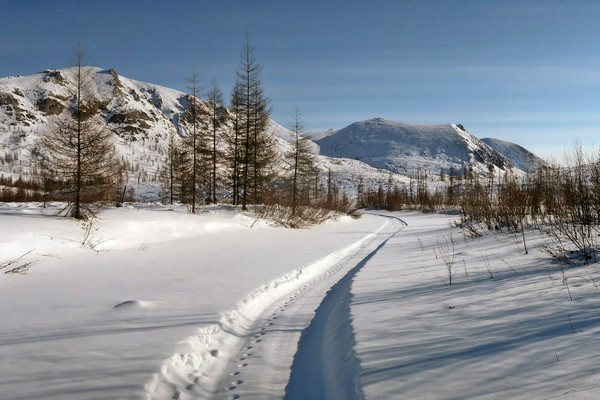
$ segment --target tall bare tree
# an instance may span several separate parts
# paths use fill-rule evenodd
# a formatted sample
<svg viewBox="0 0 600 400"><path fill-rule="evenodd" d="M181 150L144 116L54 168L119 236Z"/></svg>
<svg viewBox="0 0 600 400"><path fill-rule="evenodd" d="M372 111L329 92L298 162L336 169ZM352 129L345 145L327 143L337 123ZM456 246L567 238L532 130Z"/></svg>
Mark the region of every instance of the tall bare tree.
<svg viewBox="0 0 600 400"><path fill-rule="evenodd" d="M274 137L267 130L271 110L269 105L270 99L265 95L262 84L255 88L253 95L252 124L252 140L251 144L252 154L251 164L252 168L252 203L257 204L262 203L264 193L269 187L276 175L274 168L274 161L276 160L275 143Z"/></svg>
<svg viewBox="0 0 600 400"><path fill-rule="evenodd" d="M199 189L199 181L202 158L204 154L205 147L203 131L203 117L204 112L199 98L201 90L199 73L194 72L186 79L188 82L188 97L187 118L190 125L190 130L188 140L191 150L191 160L192 164L191 173L191 198L192 214L196 211L197 196Z"/></svg>
<svg viewBox="0 0 600 400"><path fill-rule="evenodd" d="M170 130L168 135L169 137L167 151L164 161L164 169L162 169L160 178L162 185L162 192L164 193L163 197L168 197L168 203L173 204L175 195L176 179L176 173L178 169L177 160L178 162L177 155L179 148L175 140L175 134L174 130Z"/></svg>
<svg viewBox="0 0 600 400"><path fill-rule="evenodd" d="M243 151L244 144L243 137L245 124L243 120L244 115L245 115L242 102L243 92L243 88L238 77L231 93L229 111L230 109L231 130L226 134L227 153L226 158L231 171L230 177L232 186L232 203L234 206L240 203L240 184L242 171Z"/></svg>
<svg viewBox="0 0 600 400"><path fill-rule="evenodd" d="M48 131L41 138L43 157L42 165L65 190L70 204L65 209L66 214L77 219L84 219L93 213L87 205L92 202L109 196L109 191L113 190L119 174L119 163L114 144L114 134L108 130L97 112L97 103L94 96L92 75L94 70L85 64L84 52L79 44L72 66L65 71L64 77L71 96L66 111L50 122Z"/></svg>
<svg viewBox="0 0 600 400"><path fill-rule="evenodd" d="M289 162L289 169L291 185L292 204L292 215L295 216L297 207L299 203L299 195L301 190L306 188L316 169L315 162L315 157L311 150L310 141L302 135L305 128L299 112L296 108L293 121L290 127L292 139L291 143L292 145L286 156Z"/></svg>
<svg viewBox="0 0 600 400"><path fill-rule="evenodd" d="M221 89L214 78L206 94L209 108L210 127L212 131L212 147L211 151L212 165L211 190L212 202L215 203L217 202L216 194L217 190L217 162L218 156L217 135L217 131L225 121L224 98Z"/></svg>
<svg viewBox="0 0 600 400"><path fill-rule="evenodd" d="M250 198L250 190L252 190L252 197L255 204L259 199L258 192L263 190L266 183L272 176L269 171L274 162L273 149L273 142L266 130L270 108L270 98L265 95L260 76L262 68L261 64L257 62L254 53L254 49L251 45L249 36L247 33L238 71L236 73L240 88L240 103L244 114L243 119L244 127L242 170L240 186L242 191L241 195L242 209L246 211Z"/></svg>

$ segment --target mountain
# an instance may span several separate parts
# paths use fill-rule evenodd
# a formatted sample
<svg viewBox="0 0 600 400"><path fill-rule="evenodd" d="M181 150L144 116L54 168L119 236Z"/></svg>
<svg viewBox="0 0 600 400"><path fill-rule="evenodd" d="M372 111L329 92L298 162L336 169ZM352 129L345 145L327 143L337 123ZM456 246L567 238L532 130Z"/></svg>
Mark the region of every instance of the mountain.
<svg viewBox="0 0 600 400"><path fill-rule="evenodd" d="M311 131L306 133L305 136L311 140L316 141L332 135L339 131L338 129L326 129L328 130L318 131Z"/></svg>
<svg viewBox="0 0 600 400"><path fill-rule="evenodd" d="M90 72L91 84L89 88L94 99L94 108L101 116L108 129L115 133L116 147L122 159L128 163L129 184L135 188L138 197L149 200L157 199L160 187L158 180L166 151L170 132L174 132L176 140L183 140L189 133L185 109L191 98L186 93L157 85L138 81L121 76L113 69L92 68ZM39 138L48 128L48 123L64 111L73 93L73 85L68 81L69 69L49 69L40 73L24 76L9 77L0 79L0 174L16 177L30 175L33 170L33 157L39 145ZM336 183L345 191L354 191L360 175L367 186L387 181L389 173L355 160L332 159L324 156L318 156L317 163L322 172L320 182L325 183L329 169L333 172ZM270 119L267 130L275 137L276 145L280 154L278 170L284 172L285 162L283 154L289 148L290 132ZM406 177L395 176L394 180L399 183L408 181ZM222 130L219 142L223 147ZM226 172L221 170L222 176L226 177ZM313 151L318 152L316 144Z"/></svg>
<svg viewBox="0 0 600 400"><path fill-rule="evenodd" d="M442 169L447 172L451 167L459 171L467 164L471 165L475 172L484 173L490 164L501 170L514 169L514 165L504 156L466 131L461 124L421 124L393 121L380 118L368 120L354 123L329 136L316 141L320 148L321 154L331 157L345 157L363 161L372 166L404 174L413 174L422 168L436 175Z"/></svg>
<svg viewBox="0 0 600 400"><path fill-rule="evenodd" d="M528 150L517 144L493 138L484 138L480 140L511 161L511 163L520 169L526 172L533 172L537 169L546 165L548 163Z"/></svg>

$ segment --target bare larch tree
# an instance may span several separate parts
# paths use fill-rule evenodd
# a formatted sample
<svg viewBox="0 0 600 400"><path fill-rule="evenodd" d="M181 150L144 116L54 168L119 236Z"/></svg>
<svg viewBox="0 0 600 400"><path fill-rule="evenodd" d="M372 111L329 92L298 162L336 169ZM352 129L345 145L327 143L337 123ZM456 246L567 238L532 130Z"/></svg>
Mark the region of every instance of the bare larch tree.
<svg viewBox="0 0 600 400"><path fill-rule="evenodd" d="M259 195L272 177L270 170L275 160L273 149L273 140L266 131L266 127L270 110L270 99L265 95L260 76L262 66L255 60L254 49L251 45L249 35L247 35L241 58L239 69L236 73L238 82L240 86L240 105L243 112L243 153L241 169L242 170L240 186L242 191L241 195L242 209L246 211L250 198L250 190L252 190L252 199L255 204L259 199Z"/></svg>
<svg viewBox="0 0 600 400"><path fill-rule="evenodd" d="M43 157L42 165L45 170L51 174L67 196L69 203L64 210L67 215L77 219L85 219L93 214L88 205L94 201L107 199L114 187L119 175L119 163L114 144L114 135L106 126L97 112L97 102L94 95L93 67L85 66L84 53L79 44L73 65L65 71L66 86L71 93L66 111L54 119L50 121L48 130L41 138Z"/></svg>
<svg viewBox="0 0 600 400"><path fill-rule="evenodd" d="M305 193L311 178L316 170L315 161L315 157L311 150L311 144L309 140L303 136L304 130L304 125L298 110L296 108L293 121L290 127L291 135L291 147L286 154L289 164L289 172L291 184L291 197L292 215L295 216L297 207L299 204L300 191L304 189Z"/></svg>
<svg viewBox="0 0 600 400"><path fill-rule="evenodd" d="M199 190L200 171L205 148L204 128L202 119L204 112L199 97L201 89L200 82L200 77L197 72L193 72L186 80L188 81L188 98L189 102L187 106L187 118L190 125L191 125L188 140L191 151L191 208L192 213L196 213L197 194Z"/></svg>
<svg viewBox="0 0 600 400"><path fill-rule="evenodd" d="M216 191L217 193L217 161L218 157L217 132L225 120L224 99L223 94L218 84L214 78L207 92L207 98L209 110L210 127L212 131L212 141L211 156L212 166L211 189L212 202L217 203Z"/></svg>

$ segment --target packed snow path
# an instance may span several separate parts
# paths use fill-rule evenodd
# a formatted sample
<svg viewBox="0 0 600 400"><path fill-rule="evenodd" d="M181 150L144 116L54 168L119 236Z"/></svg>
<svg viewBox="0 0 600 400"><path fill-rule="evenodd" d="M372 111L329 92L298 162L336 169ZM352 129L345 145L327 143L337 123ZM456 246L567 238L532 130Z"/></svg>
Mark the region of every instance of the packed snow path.
<svg viewBox="0 0 600 400"><path fill-rule="evenodd" d="M351 288L355 276L367 263L397 232L394 225L387 233L394 232L383 241L378 247L363 258L331 288L317 309L311 323L302 333L298 347L291 370L290 380L286 388L285 400L327 399L338 399L356 400L364 398L359 380L360 366L354 348L356 344L351 320L350 305L352 297ZM362 252L354 258L362 257Z"/></svg>
<svg viewBox="0 0 600 400"><path fill-rule="evenodd" d="M352 356L354 340L350 317L350 287L354 276L385 243L406 225L397 217L383 217L385 222L378 230L347 247L337 251L301 269L288 274L254 292L223 318L218 325L207 327L196 336L188 338L184 351L179 352L166 362L162 369L147 386L150 398L163 399L213 398L222 399L282 399L314 399L333 398L362 399L358 378L358 361Z"/></svg>

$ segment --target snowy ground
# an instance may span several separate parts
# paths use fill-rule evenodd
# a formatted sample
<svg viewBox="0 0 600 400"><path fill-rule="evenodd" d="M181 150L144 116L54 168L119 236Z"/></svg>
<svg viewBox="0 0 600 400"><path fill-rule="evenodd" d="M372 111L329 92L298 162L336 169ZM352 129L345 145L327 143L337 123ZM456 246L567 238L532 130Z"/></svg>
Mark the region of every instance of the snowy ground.
<svg viewBox="0 0 600 400"><path fill-rule="evenodd" d="M0 265L30 251L23 259L0 272L31 262L13 273L0 273L0 397L13 399L204 398L246 399L403 398L436 399L490 398L598 398L600 382L600 293L592 279L599 281L596 266L568 268L564 278L559 267L535 248L544 242L538 233L529 234L530 255L525 255L510 235L489 235L479 239L465 238L459 229L449 227L450 216L370 212L358 220L346 218L310 229L294 230L273 227L227 208L213 209L200 216L149 204L104 210L83 246L85 226L41 212L37 205L0 205ZM455 254L451 287L443 258L445 254ZM572 300L562 282L566 276Z"/></svg>
<svg viewBox="0 0 600 400"><path fill-rule="evenodd" d="M596 286L600 276L597 265L566 269L565 274L572 296L571 302L559 266L538 250L545 240L538 232L529 234L530 255L526 255L511 235L488 235L479 239L466 239L460 230L448 227L448 220L437 215L401 215L408 227L393 238L358 275L353 287L352 312L357 344L356 352L361 364L360 383L366 398L471 399L600 399L600 292ZM442 256L448 250L455 255L453 286L446 286L439 278L448 282L446 265ZM446 239L454 240L454 249L451 241L446 248Z"/></svg>

